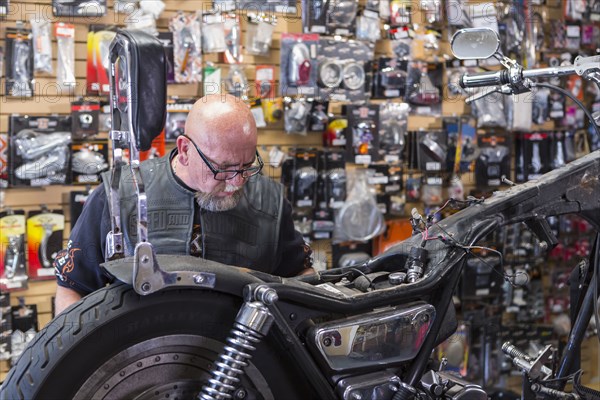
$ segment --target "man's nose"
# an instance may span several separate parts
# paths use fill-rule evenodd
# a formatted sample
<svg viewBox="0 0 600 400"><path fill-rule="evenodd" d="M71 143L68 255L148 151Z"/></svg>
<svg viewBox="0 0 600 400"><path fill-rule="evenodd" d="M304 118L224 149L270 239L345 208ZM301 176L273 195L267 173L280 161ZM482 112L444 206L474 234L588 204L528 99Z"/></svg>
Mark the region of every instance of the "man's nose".
<svg viewBox="0 0 600 400"><path fill-rule="evenodd" d="M242 175L242 173L238 173L237 175L230 180L229 181L230 184L236 186L243 186L246 180Z"/></svg>

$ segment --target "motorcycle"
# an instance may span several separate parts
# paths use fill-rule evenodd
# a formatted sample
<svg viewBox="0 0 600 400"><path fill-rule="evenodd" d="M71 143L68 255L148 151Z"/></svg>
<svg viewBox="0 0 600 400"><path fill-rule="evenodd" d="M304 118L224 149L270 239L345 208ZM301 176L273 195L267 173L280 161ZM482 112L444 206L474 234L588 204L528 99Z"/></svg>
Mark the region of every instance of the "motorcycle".
<svg viewBox="0 0 600 400"><path fill-rule="evenodd" d="M538 237L543 247L550 248L558 242L545 218L565 214L579 214L600 233L600 150L592 153L534 180L496 193L488 199L466 199L462 210L436 223L413 212L413 236L359 265L333 269L310 276L284 278L192 257L156 254L147 237L147 200L139 167L139 151L147 148L164 124L164 55L159 41L141 32L120 31L111 45L111 92L113 153L116 166L121 164L122 147L129 147L131 173L138 197L137 241L132 256L125 251L119 213L119 168L113 168L110 195L112 231L107 238L107 261L102 266L119 281L89 295L60 314L34 338L11 371L0 390L0 400L29 399L292 399L396 400L409 399L488 399L485 389L453 375L431 359L432 350L456 331L457 320L452 297L468 258L483 238L504 226L524 222ZM587 267L577 269L582 273L579 301L574 302L576 320L557 368L548 367L554 351L549 347L532 356L506 343L503 348L523 374L523 398L598 399L600 394L580 385L576 354L595 308L600 267L600 238L597 234ZM575 66L526 71L507 60L508 70L463 76L464 86L496 86L493 91L514 92L532 86L534 78L572 73L598 80L598 58L576 60ZM485 58L497 54L499 39L492 30L459 31L452 41L457 57ZM574 380L571 390L565 390L568 380ZM505 276L512 283L515 276Z"/></svg>

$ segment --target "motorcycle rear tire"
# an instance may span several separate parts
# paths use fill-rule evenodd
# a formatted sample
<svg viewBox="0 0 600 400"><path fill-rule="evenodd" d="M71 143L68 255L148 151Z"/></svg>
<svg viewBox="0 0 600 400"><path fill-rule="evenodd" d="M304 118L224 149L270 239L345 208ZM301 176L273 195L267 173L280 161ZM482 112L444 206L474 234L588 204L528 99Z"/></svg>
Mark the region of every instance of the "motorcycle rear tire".
<svg viewBox="0 0 600 400"><path fill-rule="evenodd" d="M208 377L208 371L221 350L241 303L241 299L221 293L195 289L169 289L147 296L140 296L128 285L117 283L92 293L60 314L35 336L8 375L0 391L0 400L69 399L104 399L119 398L144 399L172 397L182 399L190 395L190 390L198 390ZM270 333L257 347L241 384L244 396L237 394L238 398L304 399L312 398L299 373L285 351L277 351Z"/></svg>

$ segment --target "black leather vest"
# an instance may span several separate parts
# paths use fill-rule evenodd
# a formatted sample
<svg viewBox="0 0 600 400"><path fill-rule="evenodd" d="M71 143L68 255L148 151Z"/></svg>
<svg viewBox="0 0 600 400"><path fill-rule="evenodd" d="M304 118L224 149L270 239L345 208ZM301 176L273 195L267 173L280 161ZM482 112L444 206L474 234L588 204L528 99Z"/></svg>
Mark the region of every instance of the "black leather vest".
<svg viewBox="0 0 600 400"><path fill-rule="evenodd" d="M234 209L222 212L211 212L199 208L202 234L202 256L207 259L226 264L272 273L277 266L277 254L283 202L283 190L281 185L262 175L258 175L249 179L244 186L241 200ZM170 155L157 159L149 160L141 164L140 168L148 199L148 237L157 254L189 254L194 218L194 209L198 209L195 203L194 193L181 186L176 180L170 166ZM128 165L122 168L120 187L121 221L127 255L132 255L137 238L137 203L132 176ZM109 192L110 173L102 174L107 197Z"/></svg>

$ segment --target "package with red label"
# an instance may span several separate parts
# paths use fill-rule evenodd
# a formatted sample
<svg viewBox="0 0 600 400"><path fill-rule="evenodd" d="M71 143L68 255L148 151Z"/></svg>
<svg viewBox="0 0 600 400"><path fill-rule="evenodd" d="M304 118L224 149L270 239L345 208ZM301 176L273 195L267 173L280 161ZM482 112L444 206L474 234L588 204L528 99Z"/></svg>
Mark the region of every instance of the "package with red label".
<svg viewBox="0 0 600 400"><path fill-rule="evenodd" d="M72 139L84 139L95 136L99 133L100 102L79 100L71 103L72 129Z"/></svg>
<svg viewBox="0 0 600 400"><path fill-rule="evenodd" d="M55 256L63 247L63 235L65 223L65 219L61 210L51 210L43 209L30 211L27 218L27 243L29 267L29 273L32 280L36 280L55 279L54 274L53 261Z"/></svg>

